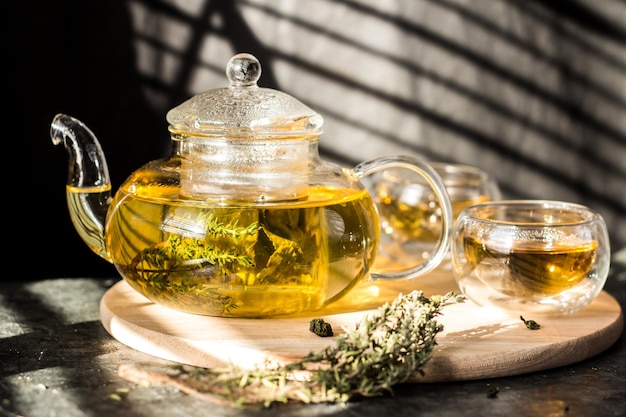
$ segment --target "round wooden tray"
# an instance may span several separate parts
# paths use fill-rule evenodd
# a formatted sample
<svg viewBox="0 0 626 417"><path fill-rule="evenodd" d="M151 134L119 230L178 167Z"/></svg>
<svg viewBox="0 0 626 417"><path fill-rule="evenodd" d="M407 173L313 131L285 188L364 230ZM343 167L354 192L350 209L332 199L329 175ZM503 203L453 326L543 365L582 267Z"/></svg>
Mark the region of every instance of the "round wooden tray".
<svg viewBox="0 0 626 417"><path fill-rule="evenodd" d="M213 367L232 362L244 367L252 367L268 358L283 362L297 361L311 351L317 351L334 343L334 337L322 338L309 332L309 322L314 317L321 317L331 324L336 335L351 327L365 315L375 313L378 306L414 289L420 289L428 296L458 290L449 272L439 270L415 280L385 283L363 284L353 290L345 299L310 317L267 319L220 318L188 314L154 304L121 281L108 290L101 301L100 311L102 324L111 335L125 345L153 356L185 364L203 367ZM437 336L438 344L424 370L425 376L415 375L410 382L434 382L468 380L515 375L553 368L577 362L598 354L612 345L620 336L624 326L622 311L617 301L604 290L588 307L574 314L556 317L524 317L538 321L541 326L540 330L528 330L518 315L491 308L479 307L470 302L447 306L438 320L445 328Z"/></svg>

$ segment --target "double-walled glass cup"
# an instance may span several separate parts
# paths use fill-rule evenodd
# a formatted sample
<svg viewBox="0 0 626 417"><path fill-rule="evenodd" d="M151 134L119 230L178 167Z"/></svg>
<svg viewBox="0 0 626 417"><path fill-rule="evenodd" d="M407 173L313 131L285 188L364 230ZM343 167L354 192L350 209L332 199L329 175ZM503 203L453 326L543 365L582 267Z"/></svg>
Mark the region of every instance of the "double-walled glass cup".
<svg viewBox="0 0 626 417"><path fill-rule="evenodd" d="M428 258L441 234L441 207L432 189L422 178L407 170L390 169L382 172L375 177L372 187L375 200L380 212L382 226L380 255L388 263L402 265L419 263ZM471 205L501 199L501 194L497 183L486 171L474 166L431 161L430 165L441 178L449 197L452 208L453 219L455 220L464 208ZM449 267L449 256L441 263L442 267Z"/></svg>
<svg viewBox="0 0 626 417"><path fill-rule="evenodd" d="M451 257L454 276L463 294L476 303L483 306L490 305L521 313L560 314L573 313L587 306L601 291L606 281L610 265L610 245L606 225L600 214L590 208L573 203L554 201L511 200L479 204L464 209L457 220L453 233L451 245Z"/></svg>

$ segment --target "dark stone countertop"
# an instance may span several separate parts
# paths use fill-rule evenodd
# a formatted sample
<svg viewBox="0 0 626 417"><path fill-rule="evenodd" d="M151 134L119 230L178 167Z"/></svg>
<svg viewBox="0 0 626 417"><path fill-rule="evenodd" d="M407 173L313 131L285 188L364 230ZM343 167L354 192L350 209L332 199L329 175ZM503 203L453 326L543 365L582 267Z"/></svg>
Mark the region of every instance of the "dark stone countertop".
<svg viewBox="0 0 626 417"><path fill-rule="evenodd" d="M171 363L134 350L120 343L108 334L99 320L99 303L102 296L118 279L72 279L33 281L7 281L0 284L0 416L51 417L98 417L102 416L157 417L234 416L311 416L326 415L349 416L475 416L626 416L626 337L623 333L618 341L607 350L587 360L564 367L518 376L463 382L427 384L405 384L395 387L395 395L340 404L303 405L294 404L263 409L241 409L206 402L167 386L144 386L131 383L117 375L119 365L130 362L166 365ZM604 289L618 300L623 310L626 306L626 250L613 255L612 271ZM500 390L494 398L488 395L495 387Z"/></svg>

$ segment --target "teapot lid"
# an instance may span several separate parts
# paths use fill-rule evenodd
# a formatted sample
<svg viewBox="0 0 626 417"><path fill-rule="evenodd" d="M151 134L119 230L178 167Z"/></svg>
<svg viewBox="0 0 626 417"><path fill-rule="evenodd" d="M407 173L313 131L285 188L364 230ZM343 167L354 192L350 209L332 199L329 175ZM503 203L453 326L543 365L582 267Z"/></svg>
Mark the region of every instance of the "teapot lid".
<svg viewBox="0 0 626 417"><path fill-rule="evenodd" d="M171 133L190 134L195 136L234 135L252 136L275 135L287 136L320 135L323 117L288 94L272 89L258 87L257 83L261 74L261 65L256 57L247 53L241 53L232 57L226 66L226 74L229 81L229 87L206 91L191 98L169 111L166 116Z"/></svg>

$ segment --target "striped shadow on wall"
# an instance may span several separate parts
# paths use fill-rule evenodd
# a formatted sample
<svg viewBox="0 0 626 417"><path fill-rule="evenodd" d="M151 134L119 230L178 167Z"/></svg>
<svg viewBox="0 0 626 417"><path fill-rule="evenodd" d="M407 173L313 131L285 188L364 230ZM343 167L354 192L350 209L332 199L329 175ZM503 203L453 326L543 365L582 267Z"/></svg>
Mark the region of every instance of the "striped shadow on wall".
<svg viewBox="0 0 626 417"><path fill-rule="evenodd" d="M227 85L224 70L227 60L238 51L256 54L264 67L260 86L280 89L302 100L325 117L325 131L320 143L323 156L349 166L369 158L394 153L419 154L430 160L472 164L487 170L498 180L505 197L566 200L589 205L605 216L615 248L626 246L626 3L619 1L570 0L566 1L461 0L349 1L315 0L299 1L252 0L240 1L129 0L138 68L146 95L156 111L164 113L193 94Z"/></svg>

